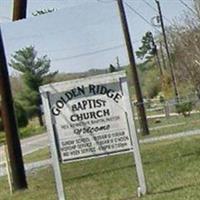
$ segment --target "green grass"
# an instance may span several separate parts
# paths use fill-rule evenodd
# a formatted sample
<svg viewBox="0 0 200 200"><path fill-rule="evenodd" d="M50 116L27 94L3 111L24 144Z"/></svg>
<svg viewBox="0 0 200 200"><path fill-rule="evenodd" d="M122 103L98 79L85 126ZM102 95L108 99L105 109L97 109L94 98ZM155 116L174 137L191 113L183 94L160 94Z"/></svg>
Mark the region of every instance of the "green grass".
<svg viewBox="0 0 200 200"><path fill-rule="evenodd" d="M25 138L36 135L44 133L46 129L44 128L46 127L42 127L38 125L29 124L31 125L26 126L28 127L22 128L20 130L20 136L21 138Z"/></svg>
<svg viewBox="0 0 200 200"><path fill-rule="evenodd" d="M49 148L47 147L45 148L44 148L32 153L25 156L24 155L24 159L23 157L25 163L37 162L38 161L45 160L50 158Z"/></svg>
<svg viewBox="0 0 200 200"><path fill-rule="evenodd" d="M181 116L183 115L176 116L172 116L168 118L162 117L164 118L148 119L148 123L150 130L150 135L146 136L145 137L150 137L166 135L193 130L200 129L200 114L198 113L196 114L191 114L191 115L187 117ZM136 125L139 129L138 125L138 121L136 121ZM142 135L141 138L145 138ZM159 120L159 122L155 122L158 120ZM159 129L154 129L154 128L158 128ZM167 127L168 126L170 127Z"/></svg>
<svg viewBox="0 0 200 200"><path fill-rule="evenodd" d="M200 136L194 136L171 141L167 141L151 144L145 144L141 145L141 149L143 158L145 172L149 190L149 194L142 198L145 200L196 200L200 199ZM126 155L114 156L98 159L78 162L62 165L63 178L66 192L67 192L68 200L130 200L137 199L136 194L137 183L135 169L131 153ZM34 172L28 176L29 190L14 193L11 198L8 192L8 187L5 178L0 179L1 186L0 195L0 200L21 200L44 199L51 200L56 199L56 195L53 174L51 168L47 168Z"/></svg>

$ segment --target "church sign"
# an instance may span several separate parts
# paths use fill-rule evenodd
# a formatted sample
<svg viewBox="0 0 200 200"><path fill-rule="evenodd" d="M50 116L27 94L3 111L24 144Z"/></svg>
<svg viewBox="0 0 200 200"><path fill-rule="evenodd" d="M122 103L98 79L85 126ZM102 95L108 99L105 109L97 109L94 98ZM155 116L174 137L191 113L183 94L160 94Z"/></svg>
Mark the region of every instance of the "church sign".
<svg viewBox="0 0 200 200"><path fill-rule="evenodd" d="M129 96L125 71L116 73L106 74L88 78L80 79L58 83L49 84L41 87L40 90L43 102L46 121L52 148L52 157L53 157L63 163L117 154L132 152L134 153L139 181L142 180L140 188L142 189L141 193L145 193L146 189L144 178L138 144Z"/></svg>

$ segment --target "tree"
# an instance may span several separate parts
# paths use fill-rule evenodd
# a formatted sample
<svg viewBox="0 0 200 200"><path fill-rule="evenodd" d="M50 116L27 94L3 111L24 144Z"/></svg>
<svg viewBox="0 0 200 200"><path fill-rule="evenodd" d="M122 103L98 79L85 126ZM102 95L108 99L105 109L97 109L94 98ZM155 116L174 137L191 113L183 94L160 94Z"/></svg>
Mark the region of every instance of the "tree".
<svg viewBox="0 0 200 200"><path fill-rule="evenodd" d="M184 23L180 23L180 21L175 21L168 29L168 35L170 47L170 52L172 53L172 57L175 64L175 71L178 82L182 84L186 84L191 86L191 91L194 90L200 100L200 78L199 80L200 72L200 30L200 5L199 1L195 1L195 6L193 9L195 13L185 13L182 19Z"/></svg>
<svg viewBox="0 0 200 200"><path fill-rule="evenodd" d="M48 9L38 10L35 12L31 14L34 16L38 16L43 15L49 13L51 13L55 11L54 7L53 9Z"/></svg>
<svg viewBox="0 0 200 200"><path fill-rule="evenodd" d="M24 127L28 125L28 121L27 114L25 110L21 104L20 102L16 101L14 103L15 107L16 117L18 124L19 127ZM1 117L1 107L0 109L0 131L3 131L3 123Z"/></svg>
<svg viewBox="0 0 200 200"><path fill-rule="evenodd" d="M109 68L109 72L112 73L117 71L115 67L111 64L110 64Z"/></svg>
<svg viewBox="0 0 200 200"><path fill-rule="evenodd" d="M37 57L37 52L34 48L33 46L28 46L30 47L23 48L15 52L15 53L12 57L11 61L9 65L13 68L22 73L22 79L24 83L24 88L19 98L23 103L23 105L27 112L29 117L36 116L38 117L40 125L42 126L43 124L42 115L40 107L41 103L41 100L39 92L39 88L42 84L46 83L51 82L53 78L57 73L57 72L49 73L50 67L50 60L46 55L41 57Z"/></svg>
<svg viewBox="0 0 200 200"><path fill-rule="evenodd" d="M155 52L156 54L155 50L156 46L155 47L153 36L151 32L146 32L142 39L142 46L140 46L138 51L136 51L136 54L138 58L142 59L146 58L148 60L152 58L152 57L155 56Z"/></svg>

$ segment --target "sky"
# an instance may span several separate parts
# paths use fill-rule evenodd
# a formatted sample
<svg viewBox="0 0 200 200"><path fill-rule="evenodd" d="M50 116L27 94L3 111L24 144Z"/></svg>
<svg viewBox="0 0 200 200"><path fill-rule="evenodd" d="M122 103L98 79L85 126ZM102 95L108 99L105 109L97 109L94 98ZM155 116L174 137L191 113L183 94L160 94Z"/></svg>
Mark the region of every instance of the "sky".
<svg viewBox="0 0 200 200"><path fill-rule="evenodd" d="M12 0L0 0L0 23L3 36L4 45L8 63L14 53L18 50L31 45L35 47L39 56L47 55L51 60L51 71L59 70L61 72L81 72L89 69L104 68L108 68L110 64L116 65L116 57L118 57L121 66L128 64L128 58L121 26L117 4L115 0L28 0L27 19L11 22L12 14ZM131 37L134 50L137 50L141 44L141 39L145 32L150 31L155 35L161 30L156 30L151 24L151 19L157 15L155 0L123 0L126 4L125 9L130 30ZM169 25L174 19L180 20L185 11L190 11L178 0L160 0L161 7L163 12L165 25ZM57 10L55 12L36 17L31 14L37 10L53 8ZM185 3L190 6L192 5L192 0L184 0ZM143 16L138 16L138 14ZM9 69L11 73L13 72Z"/></svg>

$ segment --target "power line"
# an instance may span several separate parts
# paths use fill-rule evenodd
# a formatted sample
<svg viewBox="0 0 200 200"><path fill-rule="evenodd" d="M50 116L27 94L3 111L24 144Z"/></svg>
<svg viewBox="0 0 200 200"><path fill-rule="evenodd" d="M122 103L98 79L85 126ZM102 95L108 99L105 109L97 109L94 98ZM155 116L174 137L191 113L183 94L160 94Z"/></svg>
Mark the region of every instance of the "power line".
<svg viewBox="0 0 200 200"><path fill-rule="evenodd" d="M158 10L152 6L149 2L146 1L148 0L142 0L145 4L157 13L158 13ZM171 22L167 17L163 15L163 16L167 22L168 21L170 24Z"/></svg>
<svg viewBox="0 0 200 200"><path fill-rule="evenodd" d="M126 45L124 44L120 44L122 45L117 45L112 47L101 49L91 52L89 52L81 54L71 56L59 58L52 60L53 61L68 60L76 58L88 56L97 54L102 53L108 51L110 51L116 49L122 48Z"/></svg>
<svg viewBox="0 0 200 200"><path fill-rule="evenodd" d="M197 15L197 14L194 9L193 9L186 3L182 0L180 0L178 1L193 13L193 14Z"/></svg>
<svg viewBox="0 0 200 200"><path fill-rule="evenodd" d="M41 52L48 53L59 52L64 51L68 51L72 49L65 48L61 48L63 49L58 49L43 51L39 51ZM132 41L132 43L138 43L142 41L139 40L136 40ZM116 46L112 46L105 49L115 48L117 46L117 47L121 45L116 45ZM105 50L103 49L98 49L96 50L92 51L94 52L88 52L91 53L98 51ZM81 47L86 47L89 45L85 46L87 45L81 45ZM109 44L107 43L106 43L104 44ZM77 49L79 47L78 45ZM113 41L114 43L114 40Z"/></svg>
<svg viewBox="0 0 200 200"><path fill-rule="evenodd" d="M127 7L136 14L142 19L144 20L142 21L144 21L156 30L160 32L162 32L154 26L141 14L137 11L131 6L126 2L124 2Z"/></svg>
<svg viewBox="0 0 200 200"><path fill-rule="evenodd" d="M150 8L156 12L157 12L157 9L153 7L150 3L145 0L142 0L145 4L149 6Z"/></svg>

